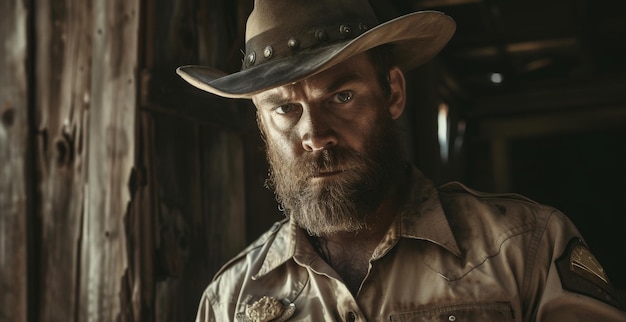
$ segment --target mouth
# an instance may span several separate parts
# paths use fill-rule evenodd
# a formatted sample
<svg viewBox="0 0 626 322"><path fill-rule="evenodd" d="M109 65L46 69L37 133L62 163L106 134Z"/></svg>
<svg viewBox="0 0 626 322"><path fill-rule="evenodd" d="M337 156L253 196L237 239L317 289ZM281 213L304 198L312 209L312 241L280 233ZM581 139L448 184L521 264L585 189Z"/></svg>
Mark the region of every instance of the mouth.
<svg viewBox="0 0 626 322"><path fill-rule="evenodd" d="M324 172L320 172L314 175L313 178L322 178L331 177L342 173L345 171L340 170L338 171L332 171Z"/></svg>
<svg viewBox="0 0 626 322"><path fill-rule="evenodd" d="M313 179L317 179L321 180L324 179L331 178L344 174L349 169L326 169L328 170L323 170L318 172L314 174L309 178Z"/></svg>

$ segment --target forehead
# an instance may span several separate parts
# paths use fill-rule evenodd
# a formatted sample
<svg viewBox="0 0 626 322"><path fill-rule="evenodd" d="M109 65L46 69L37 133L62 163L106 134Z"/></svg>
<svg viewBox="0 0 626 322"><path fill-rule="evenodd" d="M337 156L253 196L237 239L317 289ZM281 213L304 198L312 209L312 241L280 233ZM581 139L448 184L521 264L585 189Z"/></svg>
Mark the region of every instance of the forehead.
<svg viewBox="0 0 626 322"><path fill-rule="evenodd" d="M365 82L371 79L375 79L375 69L368 56L367 53L362 53L346 60L325 70L298 81L266 90L253 96L253 102L257 103L278 98L288 98L296 93L299 89L305 89L309 91L327 92L335 90L347 83L357 81L361 81Z"/></svg>

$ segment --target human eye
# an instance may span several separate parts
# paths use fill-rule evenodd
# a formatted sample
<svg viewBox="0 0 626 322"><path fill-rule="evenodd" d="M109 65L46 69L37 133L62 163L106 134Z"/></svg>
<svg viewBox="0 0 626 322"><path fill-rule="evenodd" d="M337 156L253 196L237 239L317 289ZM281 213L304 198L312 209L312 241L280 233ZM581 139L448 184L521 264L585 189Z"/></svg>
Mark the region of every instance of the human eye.
<svg viewBox="0 0 626 322"><path fill-rule="evenodd" d="M339 103L347 103L353 99L354 97L354 92L350 90L347 90L343 91L336 93L334 99Z"/></svg>
<svg viewBox="0 0 626 322"><path fill-rule="evenodd" d="M274 108L274 110L277 114L284 115L288 114L294 111L295 109L295 105L293 104L282 104L284 105L280 105Z"/></svg>

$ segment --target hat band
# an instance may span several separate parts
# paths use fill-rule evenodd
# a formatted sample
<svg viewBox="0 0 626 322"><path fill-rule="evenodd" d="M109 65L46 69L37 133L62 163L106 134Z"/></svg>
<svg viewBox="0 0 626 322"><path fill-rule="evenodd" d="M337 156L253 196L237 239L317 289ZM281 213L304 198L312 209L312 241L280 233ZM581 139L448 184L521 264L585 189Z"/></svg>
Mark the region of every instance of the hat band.
<svg viewBox="0 0 626 322"><path fill-rule="evenodd" d="M246 53L242 62L242 70L265 63L272 60L288 57L300 52L339 42L353 39L361 35L371 27L367 23L357 22L313 29L305 32L293 35L288 38L284 36L284 32L278 32L275 30L270 30L262 33L248 40L246 44ZM282 38L282 41L275 41Z"/></svg>

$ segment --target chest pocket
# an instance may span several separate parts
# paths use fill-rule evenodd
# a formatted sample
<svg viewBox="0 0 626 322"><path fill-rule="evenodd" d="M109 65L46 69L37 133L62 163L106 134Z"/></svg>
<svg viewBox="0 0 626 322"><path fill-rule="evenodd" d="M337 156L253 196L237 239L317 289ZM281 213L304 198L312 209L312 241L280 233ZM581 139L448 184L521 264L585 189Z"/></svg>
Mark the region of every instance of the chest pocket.
<svg viewBox="0 0 626 322"><path fill-rule="evenodd" d="M470 303L445 306L430 307L419 310L389 315L391 321L411 321L415 322L422 321L439 321L456 322L479 321L483 322L492 321L514 321L515 317L514 311L509 303L505 302L494 302L490 303Z"/></svg>

